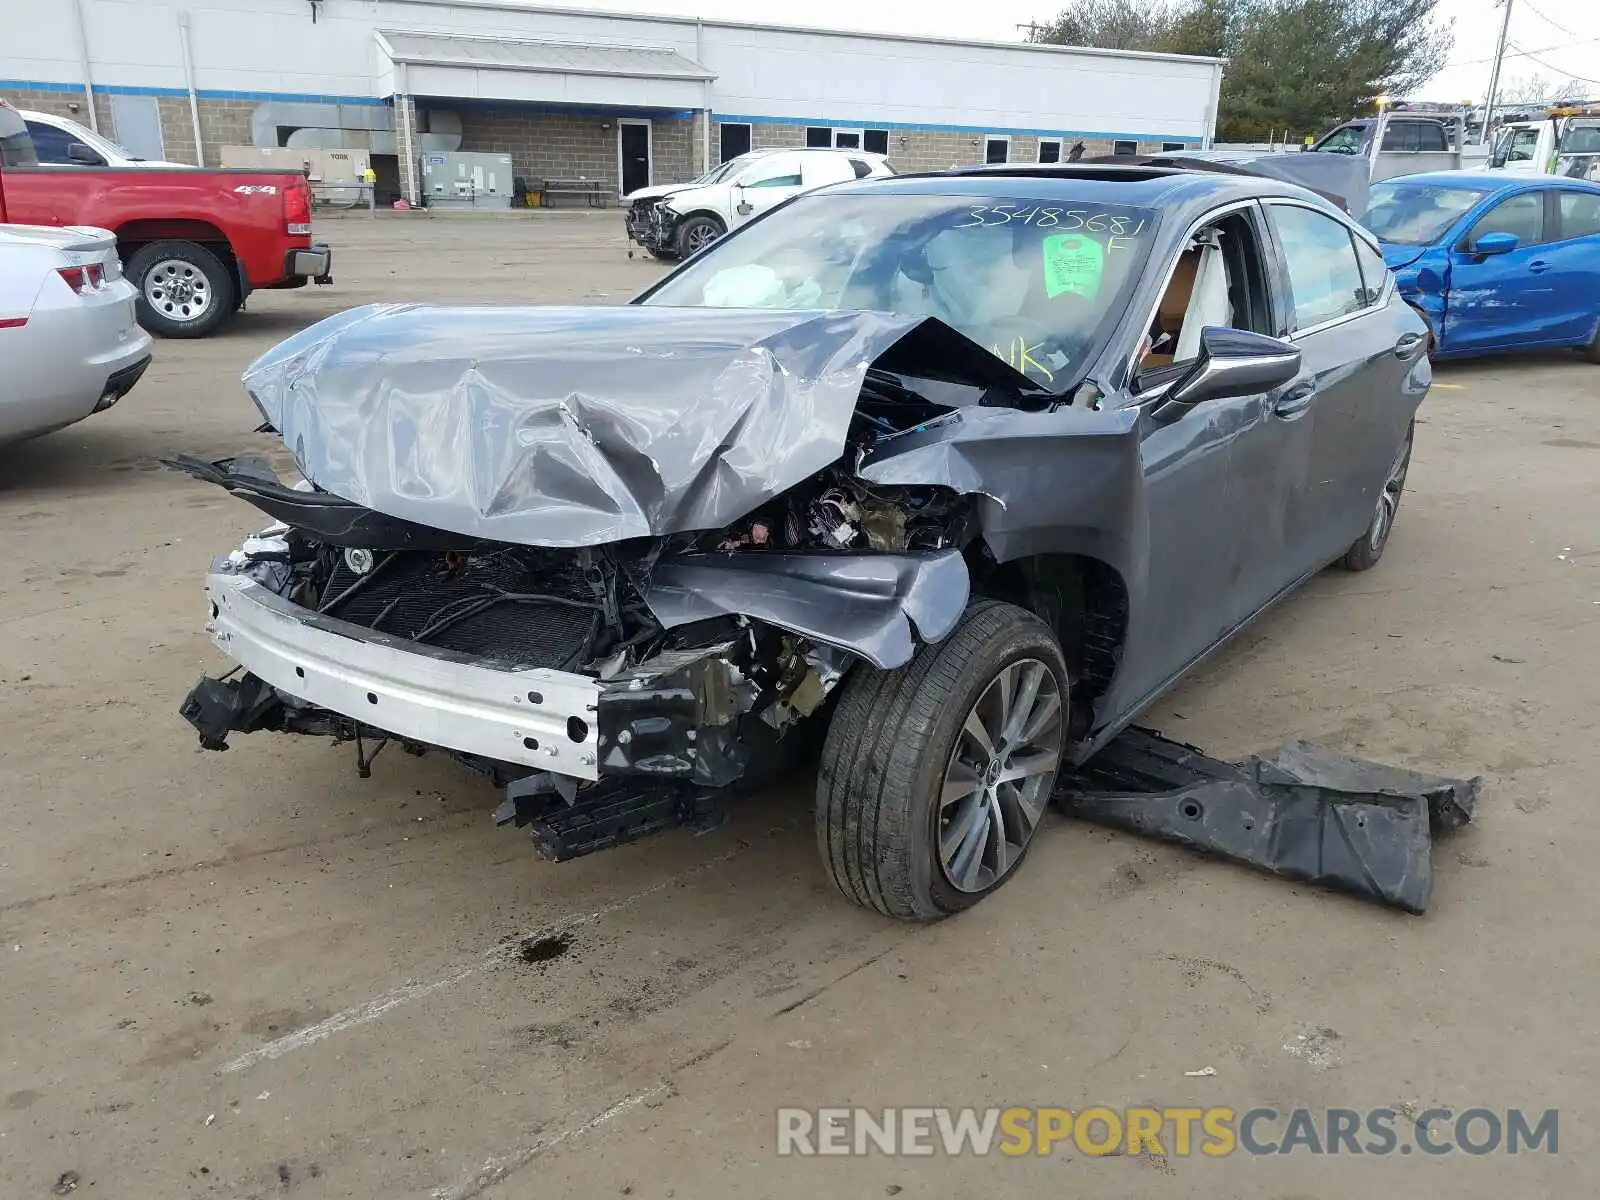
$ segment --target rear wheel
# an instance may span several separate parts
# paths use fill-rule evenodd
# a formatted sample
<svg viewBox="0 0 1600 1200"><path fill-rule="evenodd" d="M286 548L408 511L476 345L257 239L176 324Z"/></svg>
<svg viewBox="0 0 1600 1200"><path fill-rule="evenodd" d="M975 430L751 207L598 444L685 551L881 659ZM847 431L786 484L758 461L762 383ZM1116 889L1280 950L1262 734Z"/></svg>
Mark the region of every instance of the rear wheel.
<svg viewBox="0 0 1600 1200"><path fill-rule="evenodd" d="M1408 428L1402 444L1380 491L1368 529L1351 546L1341 560L1341 565L1350 571L1364 571L1375 565L1382 556L1402 498L1414 437L1414 424Z"/></svg>
<svg viewBox="0 0 1600 1200"><path fill-rule="evenodd" d="M857 667L846 684L828 731L819 773L816 824L819 849L836 886L853 901L900 919L931 921L970 907L1006 883L1020 866L1051 797L1065 742L1069 696L1068 675L1056 637L1040 619L1021 607L979 599L945 642L921 648L909 664L891 672Z"/></svg>
<svg viewBox="0 0 1600 1200"><path fill-rule="evenodd" d="M126 274L138 289L137 307L140 324L152 332L168 338L192 338L210 335L234 310L237 304L237 285L230 269L218 255L201 245L182 241L164 241L147 244L132 255L126 265Z"/></svg>

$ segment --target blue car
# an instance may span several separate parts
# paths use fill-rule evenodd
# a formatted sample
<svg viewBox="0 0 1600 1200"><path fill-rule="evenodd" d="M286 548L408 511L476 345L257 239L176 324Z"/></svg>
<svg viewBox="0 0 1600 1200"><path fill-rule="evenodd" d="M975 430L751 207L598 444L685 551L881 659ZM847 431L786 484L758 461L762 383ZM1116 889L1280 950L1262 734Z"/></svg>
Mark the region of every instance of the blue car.
<svg viewBox="0 0 1600 1200"><path fill-rule="evenodd" d="M1600 184L1557 177L1456 171L1403 176L1373 185L1364 222L1380 240L1386 262L1395 273L1400 295L1429 321L1434 357L1451 358L1545 347L1584 347L1591 361L1600 363Z"/></svg>

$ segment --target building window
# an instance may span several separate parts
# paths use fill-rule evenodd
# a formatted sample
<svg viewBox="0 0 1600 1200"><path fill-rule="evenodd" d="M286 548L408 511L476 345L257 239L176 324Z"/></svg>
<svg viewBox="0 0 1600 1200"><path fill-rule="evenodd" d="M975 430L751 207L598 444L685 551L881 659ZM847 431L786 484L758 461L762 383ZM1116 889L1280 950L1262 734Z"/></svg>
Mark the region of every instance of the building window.
<svg viewBox="0 0 1600 1200"><path fill-rule="evenodd" d="M1010 135L988 135L985 144L985 162L989 164L1004 164L1009 162L1010 144Z"/></svg>
<svg viewBox="0 0 1600 1200"><path fill-rule="evenodd" d="M1188 148L1187 143L1181 142L1168 141L1162 143L1162 152L1182 152Z"/></svg>
<svg viewBox="0 0 1600 1200"><path fill-rule="evenodd" d="M1062 143L1060 139L1040 139L1038 147L1038 157L1037 161L1041 164L1054 164L1061 162L1062 152Z"/></svg>
<svg viewBox="0 0 1600 1200"><path fill-rule="evenodd" d="M887 154L889 134L886 129L866 129L863 134L862 149L870 153Z"/></svg>
<svg viewBox="0 0 1600 1200"><path fill-rule="evenodd" d="M1136 156L1138 152L1137 142L1132 140L1119 140L1114 142L1113 151L1114 156Z"/></svg>
<svg viewBox="0 0 1600 1200"><path fill-rule="evenodd" d="M833 144L833 130L828 127L807 127L805 145L809 148L831 148Z"/></svg>
<svg viewBox="0 0 1600 1200"><path fill-rule="evenodd" d="M833 132L833 148L861 150L862 131L858 129L843 129L835 128Z"/></svg>
<svg viewBox="0 0 1600 1200"><path fill-rule="evenodd" d="M719 127L719 162L726 162L750 151L751 147L752 127L747 123L722 123Z"/></svg>

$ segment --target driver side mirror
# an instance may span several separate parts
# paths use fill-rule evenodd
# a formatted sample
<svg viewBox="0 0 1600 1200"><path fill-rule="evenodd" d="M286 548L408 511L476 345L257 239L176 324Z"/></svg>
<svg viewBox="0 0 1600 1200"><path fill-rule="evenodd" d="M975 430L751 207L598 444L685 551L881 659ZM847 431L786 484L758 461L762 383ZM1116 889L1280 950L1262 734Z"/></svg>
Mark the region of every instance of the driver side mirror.
<svg viewBox="0 0 1600 1200"><path fill-rule="evenodd" d="M1489 256L1503 254L1513 250L1520 244L1517 235L1502 231L1494 231L1483 234L1472 243L1471 250L1475 254Z"/></svg>
<svg viewBox="0 0 1600 1200"><path fill-rule="evenodd" d="M1233 328L1207 326L1202 330L1199 352L1190 368L1170 388L1151 414L1158 421L1172 421L1205 401L1251 395L1270 391L1292 381L1300 372L1301 356L1299 349L1276 338Z"/></svg>
<svg viewBox="0 0 1600 1200"><path fill-rule="evenodd" d="M83 165L98 166L104 166L105 162L103 158L88 146L80 142L75 141L70 143L67 148L67 157L69 162Z"/></svg>

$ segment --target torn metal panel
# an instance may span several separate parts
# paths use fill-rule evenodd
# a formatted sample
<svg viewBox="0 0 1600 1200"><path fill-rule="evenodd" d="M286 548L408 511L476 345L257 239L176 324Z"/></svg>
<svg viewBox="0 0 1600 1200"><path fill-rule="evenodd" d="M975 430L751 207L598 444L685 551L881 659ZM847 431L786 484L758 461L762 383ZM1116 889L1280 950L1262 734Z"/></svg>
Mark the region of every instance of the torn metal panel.
<svg viewBox="0 0 1600 1200"><path fill-rule="evenodd" d="M958 622L969 597L970 579L959 550L920 554L765 554L683 557L658 564L646 600L657 620L669 628L720 616L746 616L855 653L880 668L892 669L909 661L915 649L914 633L927 643L942 640Z"/></svg>
<svg viewBox="0 0 1600 1200"><path fill-rule="evenodd" d="M330 492L285 486L267 461L257 456L241 456L209 462L181 455L162 461L170 468L224 488L285 525L310 533L329 545L377 550L467 550L483 544L482 540L402 520L358 505Z"/></svg>
<svg viewBox="0 0 1600 1200"><path fill-rule="evenodd" d="M1448 779L1376 764L1297 741L1234 766L1144 730L1129 729L1113 740L1061 787L1059 802L1068 815L1177 843L1293 879L1322 885L1417 914L1428 910L1433 882L1430 851L1433 833L1453 830L1472 820L1482 779Z"/></svg>
<svg viewBox="0 0 1600 1200"><path fill-rule="evenodd" d="M888 485L938 485L982 497L979 510L984 539L1000 562L1038 553L1082 553L1103 559L1123 571L1129 568L1144 526L1144 473L1139 440L1139 410L1132 408L1102 411L1063 407L1041 413L1005 408L967 407L942 420L884 441L867 452L858 473L867 482Z"/></svg>
<svg viewBox="0 0 1600 1200"><path fill-rule="evenodd" d="M748 752L738 736L736 720L752 699L740 689L741 679L728 660L731 643L693 650L664 652L642 666L607 681L601 689L596 713L599 769L610 775L640 775L663 779L684 779L706 787L725 787L743 774Z"/></svg>
<svg viewBox="0 0 1600 1200"><path fill-rule="evenodd" d="M376 305L352 310L309 327L254 361L243 379L266 420L279 431L307 480L348 502L440 530L507 543L552 547L599 545L637 537L721 528L840 458L868 366L928 319L869 312L799 312L651 307L444 308ZM1032 387L1003 363L945 326L938 326L941 349L924 368L979 387Z"/></svg>

